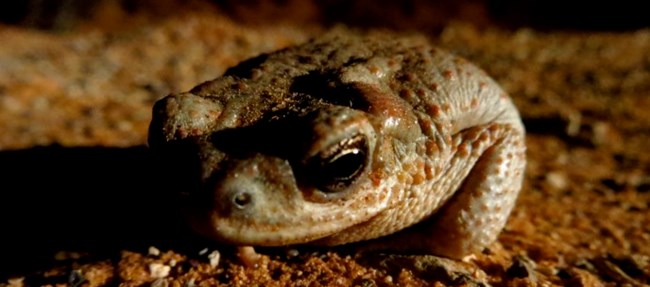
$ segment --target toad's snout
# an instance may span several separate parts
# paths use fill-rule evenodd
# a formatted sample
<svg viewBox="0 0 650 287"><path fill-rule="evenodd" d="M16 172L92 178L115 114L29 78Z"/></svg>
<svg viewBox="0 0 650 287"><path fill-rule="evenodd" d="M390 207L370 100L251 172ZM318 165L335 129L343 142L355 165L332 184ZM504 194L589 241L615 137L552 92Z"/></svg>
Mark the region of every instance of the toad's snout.
<svg viewBox="0 0 650 287"><path fill-rule="evenodd" d="M302 197L297 187L290 164L287 160L265 155L257 154L245 159L239 159L233 163L234 167L227 169L229 173L218 175L213 189L215 204L218 215L225 217L235 217L250 218L266 212L280 212L289 204L297 199Z"/></svg>

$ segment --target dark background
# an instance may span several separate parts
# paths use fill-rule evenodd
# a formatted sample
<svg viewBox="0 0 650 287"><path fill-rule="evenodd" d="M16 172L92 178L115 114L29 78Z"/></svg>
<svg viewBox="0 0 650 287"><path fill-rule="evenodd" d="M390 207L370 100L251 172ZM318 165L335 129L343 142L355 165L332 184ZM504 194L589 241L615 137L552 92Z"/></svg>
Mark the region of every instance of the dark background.
<svg viewBox="0 0 650 287"><path fill-rule="evenodd" d="M378 1L362 0L353 1L335 0L314 0L310 1L288 0L265 1L259 0L231 1L227 0L213 0L214 5L229 12L232 17L253 23L258 18L268 19L271 14L283 21L299 21L306 17L317 17L325 22L343 22L349 25L397 28L425 28L434 29L451 19L460 18L481 24L488 20L509 27L517 27L526 26L541 29L604 30L618 31L650 27L650 21L644 1L623 0L611 1L510 0L470 0L462 1L444 0L432 1L418 0L392 1L382 0ZM125 11L133 13L150 10L160 13L174 13L173 9L165 12L165 7L173 7L176 0L28 0L24 1L3 1L0 5L0 22L43 29L62 30L72 28L77 21L91 17L97 8L108 3L119 6ZM289 14L284 11L285 7L293 7ZM302 7L303 11L295 11L296 7ZM181 1L191 3L196 1Z"/></svg>

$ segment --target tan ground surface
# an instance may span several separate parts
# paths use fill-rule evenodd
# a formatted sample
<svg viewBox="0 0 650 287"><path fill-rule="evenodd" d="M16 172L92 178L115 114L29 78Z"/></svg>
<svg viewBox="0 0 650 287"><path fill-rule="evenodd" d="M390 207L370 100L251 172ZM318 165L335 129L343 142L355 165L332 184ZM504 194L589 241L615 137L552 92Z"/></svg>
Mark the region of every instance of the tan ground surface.
<svg viewBox="0 0 650 287"><path fill-rule="evenodd" d="M6 185L0 189L0 226L2 233L0 285L23 285L94 286L103 285L206 286L214 284L241 286L259 285L388 286L398 283L409 286L479 285L510 286L641 286L650 282L650 152L650 30L619 32L566 32L500 28L490 23L479 5L456 11L461 18L424 31L438 44L479 64L511 93L521 112L528 131L528 163L526 181L516 207L499 241L465 264L428 256L362 255L346 249L264 249L266 255L258 268L243 267L232 248L201 241L182 228L168 202L161 198L164 189L172 189L159 182L161 174L144 147L152 102L172 91L185 91L198 83L218 76L227 68L248 57L306 40L326 29L311 7L289 2L296 20L274 21L287 10L264 8L269 21L259 20L251 10L217 8L198 2L183 7L169 6L129 14L107 4L94 20L75 24L74 29L58 33L0 25L0 173ZM216 251L221 255L218 264L209 264Z"/></svg>

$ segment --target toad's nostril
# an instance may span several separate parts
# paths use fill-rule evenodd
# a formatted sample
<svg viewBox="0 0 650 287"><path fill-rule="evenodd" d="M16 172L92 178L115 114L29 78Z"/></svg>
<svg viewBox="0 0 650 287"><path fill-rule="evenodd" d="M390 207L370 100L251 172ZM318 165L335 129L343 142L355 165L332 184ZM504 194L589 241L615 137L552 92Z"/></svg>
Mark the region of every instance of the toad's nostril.
<svg viewBox="0 0 650 287"><path fill-rule="evenodd" d="M240 191L236 193L235 193L233 197L232 198L232 202L235 207L239 209L243 209L252 202L252 195L248 192L244 191Z"/></svg>

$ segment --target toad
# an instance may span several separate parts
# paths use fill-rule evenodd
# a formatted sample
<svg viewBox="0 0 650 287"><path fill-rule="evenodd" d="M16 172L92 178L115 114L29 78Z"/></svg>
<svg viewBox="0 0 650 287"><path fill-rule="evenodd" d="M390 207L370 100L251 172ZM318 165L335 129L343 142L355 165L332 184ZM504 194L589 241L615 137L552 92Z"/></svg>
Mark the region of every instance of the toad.
<svg viewBox="0 0 650 287"><path fill-rule="evenodd" d="M507 93L481 69L466 60L431 45L422 37L396 37L379 33L375 34L330 33L306 43L257 56L227 70L223 76L201 84L187 92L170 94L155 103L149 133L149 146L161 156L181 158L185 169L192 171L193 177L181 192L189 223L199 233L219 241L240 246L281 246L299 244L338 245L363 241L382 249L431 254L458 259L481 250L495 240L505 224L521 188L525 165L525 131L518 112Z"/></svg>

